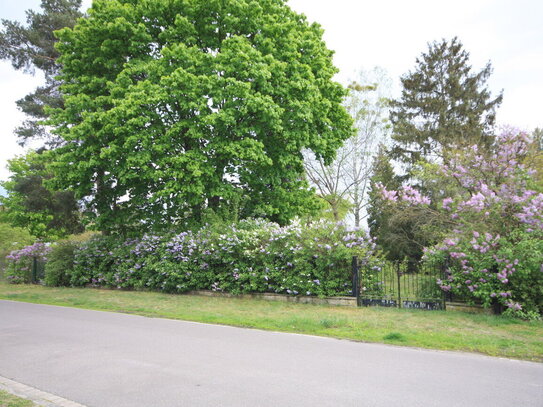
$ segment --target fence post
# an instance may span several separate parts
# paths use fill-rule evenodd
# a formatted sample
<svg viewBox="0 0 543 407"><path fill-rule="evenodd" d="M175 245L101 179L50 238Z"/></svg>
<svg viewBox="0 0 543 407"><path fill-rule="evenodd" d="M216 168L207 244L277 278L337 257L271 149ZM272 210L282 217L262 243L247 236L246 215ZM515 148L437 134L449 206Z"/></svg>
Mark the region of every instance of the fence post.
<svg viewBox="0 0 543 407"><path fill-rule="evenodd" d="M440 277L444 280L449 277L447 269L448 270L450 263L450 257L447 255L443 264L442 276ZM452 295L450 292L446 292L442 290L443 306L443 310L446 310L446 306L447 298L451 301L452 301Z"/></svg>
<svg viewBox="0 0 543 407"><path fill-rule="evenodd" d="M37 281L37 258L35 257L33 257L32 268L32 283L36 283Z"/></svg>
<svg viewBox="0 0 543 407"><path fill-rule="evenodd" d="M401 277L400 266L400 262L396 262L397 268L396 272L397 276L397 280L398 294L398 308L402 308L401 297Z"/></svg>
<svg viewBox="0 0 543 407"><path fill-rule="evenodd" d="M352 294L355 298L356 296L357 306L361 306L360 294L359 273L359 268L358 257L353 255L352 260Z"/></svg>

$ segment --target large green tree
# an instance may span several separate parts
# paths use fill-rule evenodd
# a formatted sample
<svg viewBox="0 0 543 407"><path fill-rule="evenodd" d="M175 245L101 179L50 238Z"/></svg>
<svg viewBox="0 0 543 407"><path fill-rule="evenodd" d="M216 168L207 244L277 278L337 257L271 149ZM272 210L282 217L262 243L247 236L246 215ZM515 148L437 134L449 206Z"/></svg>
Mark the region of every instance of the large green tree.
<svg viewBox="0 0 543 407"><path fill-rule="evenodd" d="M66 144L56 151L58 185L75 190L78 197L87 200L96 217L96 225L100 230L126 232L131 229L162 228L191 219L198 221L205 211L227 212L238 208L242 217L263 216L282 223L314 207L314 195L304 179L302 149L307 148L329 161L342 141L352 134L351 120L341 104L345 90L331 79L337 71L332 62L332 53L322 41L322 29L291 10L283 0L193 0L96 0L87 17L72 28L58 31L65 108L54 110L52 124Z"/></svg>
<svg viewBox="0 0 543 407"><path fill-rule="evenodd" d="M26 26L19 22L3 19L0 34L0 59L9 60L14 68L29 73L33 73L37 70L42 72L45 77L45 84L16 102L19 108L27 117L23 124L15 130L21 144L38 139L49 143L59 141L52 138L40 121L48 118L44 108L46 106L61 107L63 102L58 88L60 83L56 78L60 67L57 61L59 55L54 46L57 40L52 32L65 27L73 27L77 19L83 15L80 11L81 0L41 0L41 13L29 9L26 13Z"/></svg>
<svg viewBox="0 0 543 407"><path fill-rule="evenodd" d="M493 128L495 121L495 112L502 100L501 94L493 99L486 83L492 70L489 62L480 72L473 72L469 62L469 53L464 50L460 41L455 37L450 41L444 40L429 44L429 50L416 60L416 68L401 78L403 88L401 97L391 103L391 120L393 124L393 138L395 143L392 152L394 157L408 164L413 164L422 159L433 160L443 158L443 151L449 148L466 147L474 144L489 148L493 142Z"/></svg>

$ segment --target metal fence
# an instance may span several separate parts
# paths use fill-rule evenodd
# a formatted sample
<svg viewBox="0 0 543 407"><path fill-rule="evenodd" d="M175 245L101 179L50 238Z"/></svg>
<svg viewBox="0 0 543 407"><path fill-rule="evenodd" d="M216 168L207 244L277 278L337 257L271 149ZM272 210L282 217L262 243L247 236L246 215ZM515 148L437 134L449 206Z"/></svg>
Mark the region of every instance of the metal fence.
<svg viewBox="0 0 543 407"><path fill-rule="evenodd" d="M26 283L30 283L35 284L40 283L44 280L45 276L45 261L41 259L36 258L32 258L30 265L30 267L26 268L24 274L23 278ZM0 281L6 281L6 270L8 265L5 259L0 259Z"/></svg>
<svg viewBox="0 0 543 407"><path fill-rule="evenodd" d="M439 310L445 309L445 293L438 287L437 280L444 277L444 268L438 264L418 263L418 264L399 262L388 262L379 267L372 267L361 265L355 256L352 263L353 271L353 293L357 298L358 306L376 306Z"/></svg>
<svg viewBox="0 0 543 407"><path fill-rule="evenodd" d="M45 278L45 261L35 258L34 257L32 262L31 277L31 282L33 283L37 283L41 281Z"/></svg>

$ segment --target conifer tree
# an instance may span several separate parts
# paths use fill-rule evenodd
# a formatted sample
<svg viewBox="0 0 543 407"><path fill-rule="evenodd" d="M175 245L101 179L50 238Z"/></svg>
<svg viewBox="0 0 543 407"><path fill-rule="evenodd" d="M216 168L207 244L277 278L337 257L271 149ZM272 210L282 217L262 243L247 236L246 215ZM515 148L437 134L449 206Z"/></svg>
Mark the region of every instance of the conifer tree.
<svg viewBox="0 0 543 407"><path fill-rule="evenodd" d="M39 140L52 142L53 139L40 122L48 117L43 108L47 105L53 107L62 107L63 103L59 90L59 81L54 77L58 74L60 66L57 61L59 55L55 47L56 40L54 31L66 27L73 27L77 19L83 15L79 10L81 6L81 0L41 0L42 13L31 10L26 10L26 27L17 21L12 21L4 19L0 22L4 28L0 31L0 59L9 60L16 70L22 70L27 73L33 73L37 70L42 71L45 77L45 84L16 102L20 110L27 115L27 119L15 131L20 144L24 145L30 140Z"/></svg>
<svg viewBox="0 0 543 407"><path fill-rule="evenodd" d="M422 159L431 161L443 157L443 151L452 147L458 148L476 144L482 147L490 147L493 141L493 128L496 116L495 112L502 100L502 93L493 99L486 83L492 71L490 62L480 72L474 73L469 63L469 53L463 49L461 42L455 37L450 42L446 40L429 44L429 50L416 60L416 68L401 78L403 89L401 97L391 103L391 120L394 126L393 139L395 143L392 153L393 157L407 164L413 164Z"/></svg>

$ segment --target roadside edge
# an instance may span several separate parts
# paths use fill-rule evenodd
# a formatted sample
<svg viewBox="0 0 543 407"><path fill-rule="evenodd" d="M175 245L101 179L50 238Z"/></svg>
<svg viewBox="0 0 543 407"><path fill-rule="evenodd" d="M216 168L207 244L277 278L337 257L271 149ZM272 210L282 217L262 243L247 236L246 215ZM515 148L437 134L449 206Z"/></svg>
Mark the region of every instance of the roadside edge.
<svg viewBox="0 0 543 407"><path fill-rule="evenodd" d="M81 404L61 397L12 380L4 377L0 376L0 389L20 397L30 400L41 407L87 407Z"/></svg>

